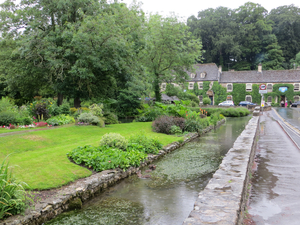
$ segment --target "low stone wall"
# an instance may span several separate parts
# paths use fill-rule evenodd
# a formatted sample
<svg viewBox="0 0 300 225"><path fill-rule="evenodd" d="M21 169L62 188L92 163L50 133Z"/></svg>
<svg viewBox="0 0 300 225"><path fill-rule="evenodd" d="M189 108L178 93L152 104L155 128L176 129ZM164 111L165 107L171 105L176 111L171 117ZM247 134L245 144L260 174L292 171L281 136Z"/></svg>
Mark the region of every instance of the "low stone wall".
<svg viewBox="0 0 300 225"><path fill-rule="evenodd" d="M149 154L147 160L141 164L138 168L131 167L126 171L119 169L103 171L95 174L66 186L57 192L56 197L49 198L35 205L34 209L29 210L24 216L20 215L14 216L7 219L0 224L7 225L15 225L19 224L30 225L37 225L42 224L54 218L63 212L81 208L84 202L98 195L106 189L107 187L112 186L119 181L131 175L135 174L141 168L151 163L166 154L182 146L186 143L215 128L213 125L203 130L200 134L196 133L191 133L181 144L177 142L170 144L159 151L159 154L155 155ZM217 123L217 127L224 123L224 119Z"/></svg>
<svg viewBox="0 0 300 225"><path fill-rule="evenodd" d="M249 176L253 162L256 145L256 135L258 127L259 117L253 117L249 122L245 129L237 139L232 148L228 151L221 164L206 187L199 195L194 205L194 209L193 210L183 224L186 225L207 224L214 225L226 225L241 224L243 219L247 199Z"/></svg>

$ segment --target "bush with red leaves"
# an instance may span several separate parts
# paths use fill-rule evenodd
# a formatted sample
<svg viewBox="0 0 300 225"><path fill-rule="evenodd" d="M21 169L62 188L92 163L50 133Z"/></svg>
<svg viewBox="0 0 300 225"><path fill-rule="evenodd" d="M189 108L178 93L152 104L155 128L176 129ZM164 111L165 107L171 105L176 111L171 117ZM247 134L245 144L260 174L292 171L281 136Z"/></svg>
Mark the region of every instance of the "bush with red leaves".
<svg viewBox="0 0 300 225"><path fill-rule="evenodd" d="M34 126L39 127L43 127L49 125L45 122L38 122L34 124L36 125Z"/></svg>
<svg viewBox="0 0 300 225"><path fill-rule="evenodd" d="M183 130L185 126L185 119L180 117L166 116L162 116L154 120L152 124L152 126L153 130L158 133L161 133L170 134L171 127L175 125L179 127L180 127L181 130Z"/></svg>

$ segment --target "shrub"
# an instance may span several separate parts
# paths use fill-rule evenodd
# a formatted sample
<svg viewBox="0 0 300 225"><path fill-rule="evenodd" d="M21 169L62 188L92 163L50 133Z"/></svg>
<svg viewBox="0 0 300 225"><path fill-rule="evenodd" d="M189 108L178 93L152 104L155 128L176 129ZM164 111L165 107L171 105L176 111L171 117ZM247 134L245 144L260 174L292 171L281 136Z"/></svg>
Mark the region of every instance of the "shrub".
<svg viewBox="0 0 300 225"><path fill-rule="evenodd" d="M104 118L105 124L117 124L119 123L117 115L113 114L115 113L110 112L106 114L105 113Z"/></svg>
<svg viewBox="0 0 300 225"><path fill-rule="evenodd" d="M53 104L49 110L49 114L52 116L56 116L62 113L61 111L61 107L57 106L57 104Z"/></svg>
<svg viewBox="0 0 300 225"><path fill-rule="evenodd" d="M60 113L62 114L69 115L70 113L70 107L68 103L66 103L62 104L59 108L60 108Z"/></svg>
<svg viewBox="0 0 300 225"><path fill-rule="evenodd" d="M202 126L200 121L199 120L195 120L190 118L187 118L185 122L185 126L184 131L191 132L200 132L203 127Z"/></svg>
<svg viewBox="0 0 300 225"><path fill-rule="evenodd" d="M92 104L89 108L91 113L96 116L101 117L103 116L103 112L102 107L103 109L103 104Z"/></svg>
<svg viewBox="0 0 300 225"><path fill-rule="evenodd" d="M182 130L185 126L185 122L184 118L169 116L162 116L158 118L152 123L152 127L155 132L161 133L170 134L171 127L174 125L175 125L181 128Z"/></svg>
<svg viewBox="0 0 300 225"><path fill-rule="evenodd" d="M206 105L210 105L211 104L211 100L207 97L205 98L203 98L203 104Z"/></svg>
<svg viewBox="0 0 300 225"><path fill-rule="evenodd" d="M17 121L17 113L10 111L2 111L4 112L0 112L0 126L4 126L2 125L8 126L10 124L15 124Z"/></svg>
<svg viewBox="0 0 300 225"><path fill-rule="evenodd" d="M137 134L139 135L134 135L129 138L128 146L127 151L134 150L142 151L142 152L150 154L157 154L159 151L163 146L158 140L151 138L148 137L144 134Z"/></svg>
<svg viewBox="0 0 300 225"><path fill-rule="evenodd" d="M0 166L0 219L2 219L8 216L18 214L24 211L27 206L26 197L26 193L23 187L24 183L23 184L17 181L16 180L12 175L11 171L9 170L8 163L5 163L5 159Z"/></svg>
<svg viewBox="0 0 300 225"><path fill-rule="evenodd" d="M96 125L100 122L100 119L96 116L95 116L91 113L83 113L78 116L78 121L80 122L87 123L91 124Z"/></svg>
<svg viewBox="0 0 300 225"><path fill-rule="evenodd" d="M107 146L116 148L124 150L127 148L127 144L128 144L127 140L121 135L117 133L108 133L104 135L103 135L100 141L100 146Z"/></svg>
<svg viewBox="0 0 300 225"><path fill-rule="evenodd" d="M72 123L76 122L75 121L75 119L71 116L62 114L54 117L49 118L46 122L50 125L55 126L56 126Z"/></svg>
<svg viewBox="0 0 300 225"><path fill-rule="evenodd" d="M182 132L181 128L175 125L173 125L172 127L171 125L170 133L173 134L181 134Z"/></svg>
<svg viewBox="0 0 300 225"><path fill-rule="evenodd" d="M89 146L85 146L83 147L79 147L73 150L66 155L70 158L77 164L83 164L89 168L99 172L105 170L111 169L118 168L125 170L131 166L139 166L141 162L145 160L147 156L144 152L136 151L138 150L123 151L119 149L114 149L107 146L101 146L97 147Z"/></svg>
<svg viewBox="0 0 300 225"><path fill-rule="evenodd" d="M7 97L2 97L2 99L0 99L0 112L9 111L16 112L16 107L15 107L13 102Z"/></svg>
<svg viewBox="0 0 300 225"><path fill-rule="evenodd" d="M35 126L38 127L43 127L47 126L47 122L41 122L43 121L35 123Z"/></svg>

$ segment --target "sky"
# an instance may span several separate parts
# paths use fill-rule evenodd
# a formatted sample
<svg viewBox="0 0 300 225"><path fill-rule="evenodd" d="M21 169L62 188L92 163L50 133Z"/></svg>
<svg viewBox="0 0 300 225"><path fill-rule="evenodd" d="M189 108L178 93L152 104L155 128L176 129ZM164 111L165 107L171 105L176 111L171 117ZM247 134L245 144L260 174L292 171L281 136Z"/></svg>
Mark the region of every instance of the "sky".
<svg viewBox="0 0 300 225"><path fill-rule="evenodd" d="M247 2L249 2L249 0L206 0L146 0L141 0L137 2L143 2L142 9L146 12L157 12L161 15L170 15L170 12L173 12L180 17L183 17L183 19L187 19L189 16L193 15L197 16L198 12L210 8L216 8L220 6L226 7L228 8L235 9L243 5ZM265 8L270 12L273 9L283 5L289 5L293 4L298 7L300 6L299 0L283 0L285 1L279 0L263 0L257 1L254 0L250 2L259 4ZM128 4L132 3L132 0L123 0L122 2Z"/></svg>
<svg viewBox="0 0 300 225"><path fill-rule="evenodd" d="M146 0L137 0L137 2L143 2L142 8L145 12L152 13L158 12L161 15L165 16L170 15L170 12L173 12L182 19L185 20L190 16L193 15L197 16L198 12L210 8L216 8L220 6L226 7L228 8L235 9L245 4L248 0L205 0ZM263 0L257 1L254 0L250 2L259 4L265 8L270 12L273 9L283 5L289 5L293 4L298 7L300 6L299 0L283 0L285 1L279 0ZM133 0L120 0L118 1L123 2L129 5L131 4ZM0 3L2 3L6 0L0 0ZM19 2L19 0L14 1Z"/></svg>

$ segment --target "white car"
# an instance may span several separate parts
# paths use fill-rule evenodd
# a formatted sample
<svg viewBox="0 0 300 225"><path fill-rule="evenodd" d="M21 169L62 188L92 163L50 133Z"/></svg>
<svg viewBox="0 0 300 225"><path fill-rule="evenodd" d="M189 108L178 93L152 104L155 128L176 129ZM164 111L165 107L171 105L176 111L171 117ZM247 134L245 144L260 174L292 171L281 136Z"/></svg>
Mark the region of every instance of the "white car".
<svg viewBox="0 0 300 225"><path fill-rule="evenodd" d="M225 101L218 104L220 106L234 106L234 102L232 101Z"/></svg>

